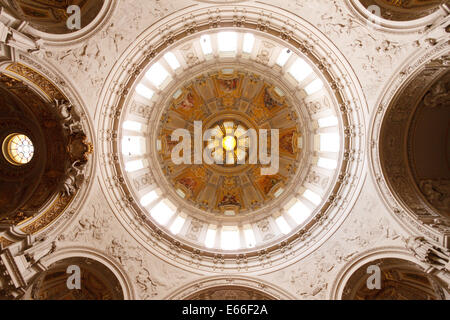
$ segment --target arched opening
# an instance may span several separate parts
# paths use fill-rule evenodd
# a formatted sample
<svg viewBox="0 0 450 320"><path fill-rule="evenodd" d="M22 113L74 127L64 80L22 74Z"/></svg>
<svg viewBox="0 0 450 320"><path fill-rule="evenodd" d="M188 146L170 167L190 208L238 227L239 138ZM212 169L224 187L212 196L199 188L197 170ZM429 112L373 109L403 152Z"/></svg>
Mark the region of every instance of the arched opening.
<svg viewBox="0 0 450 320"><path fill-rule="evenodd" d="M431 62L428 67L419 72L398 91L387 110L381 127L380 142L380 159L385 177L394 193L410 211L425 222L432 224L448 224L450 220L450 156L449 152L450 112L450 73L445 66L440 67L437 63Z"/></svg>
<svg viewBox="0 0 450 320"><path fill-rule="evenodd" d="M367 9L374 13L380 14L383 19L394 21L406 21L419 19L431 14L437 10L438 10L440 5L446 2L442 0L434 0L422 1L418 0L408 1L382 0L359 0L360 3Z"/></svg>
<svg viewBox="0 0 450 320"><path fill-rule="evenodd" d="M442 300L446 298L444 290L436 279L424 272L420 266L412 262L406 260L394 258L382 258L370 262L357 269L350 277L345 285L342 296L342 300Z"/></svg>
<svg viewBox="0 0 450 320"><path fill-rule="evenodd" d="M243 287L237 286L219 286L217 287L209 288L195 293L184 299L187 300L229 300L227 301L240 300L246 301L251 300L275 300L271 297L263 292L250 288Z"/></svg>
<svg viewBox="0 0 450 320"><path fill-rule="evenodd" d="M123 292L119 281L110 269L101 263L89 258L81 258L75 257L61 260L54 263L48 267L48 269L37 277L32 286L32 290L30 299L37 300L124 300Z"/></svg>
<svg viewBox="0 0 450 320"><path fill-rule="evenodd" d="M28 22L30 26L39 31L52 34L65 34L77 31L84 28L92 22L100 12L104 4L105 0L75 0L53 1L16 0L0 0L0 5L8 9L16 19ZM67 21L75 11L67 9L75 4L80 10L80 29L74 28L72 29L68 27Z"/></svg>

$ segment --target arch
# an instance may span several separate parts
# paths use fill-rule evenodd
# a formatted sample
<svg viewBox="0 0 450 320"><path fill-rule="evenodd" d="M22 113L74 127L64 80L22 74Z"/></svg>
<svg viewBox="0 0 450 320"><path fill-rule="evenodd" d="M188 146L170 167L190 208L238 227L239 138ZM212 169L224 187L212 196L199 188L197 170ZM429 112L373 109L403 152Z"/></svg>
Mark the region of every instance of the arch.
<svg viewBox="0 0 450 320"><path fill-rule="evenodd" d="M40 39L40 42L45 45L64 46L76 44L89 38L101 29L109 20L113 14L120 0L101 0L101 6L99 1L71 1L60 4L38 4L34 1L26 0L13 0L14 5L10 6L11 1L2 0L3 4L12 14L17 20L21 20L27 22L22 31L36 38ZM81 6L81 29L73 31L66 28L66 22L60 17L69 18L70 14L66 11L67 7L72 4Z"/></svg>
<svg viewBox="0 0 450 320"><path fill-rule="evenodd" d="M57 250L56 252L44 258L40 261L44 270L50 269L56 264L61 261L69 260L73 262L71 259L89 259L96 262L108 270L114 277L120 287L123 300L132 300L136 297L133 285L128 276L121 266L102 252L96 249L83 246L68 246ZM31 288L34 289L38 281L43 281L42 275L46 272L43 271L34 278Z"/></svg>
<svg viewBox="0 0 450 320"><path fill-rule="evenodd" d="M442 286L440 281L428 272L429 266L418 260L409 253L405 248L397 247L382 247L364 252L359 255L346 264L339 272L332 286L330 293L330 299L337 300L348 300L356 299L371 300L386 299L390 300L429 299L438 300L445 299L444 286ZM377 266L380 273L379 283L382 287L371 289L367 287L367 282L374 271L367 269L371 266Z"/></svg>
<svg viewBox="0 0 450 320"><path fill-rule="evenodd" d="M428 6L428 10L417 10L420 12L412 13L411 15L411 9L398 7L387 3L389 1L379 0L346 0L345 3L352 13L361 21L371 28L373 28L388 32L402 33L419 31L425 27L433 24L447 16L450 10L447 4L434 3L432 6ZM398 11L396 17L389 17L389 11L393 9ZM379 8L372 13L367 8Z"/></svg>
<svg viewBox="0 0 450 320"><path fill-rule="evenodd" d="M364 285L368 276L371 276L367 272L367 266L373 262L375 264L387 259L392 259L400 261L404 261L408 264L417 266L418 270L422 272L424 277L426 276L432 281L433 285L437 285L440 283L432 275L427 273L429 266L417 259L406 249L402 247L380 247L363 252L344 265L338 273L331 287L329 299L334 300L341 300L346 297L349 297L345 295L344 291L351 277L358 271L363 275L368 275L364 279ZM381 266L381 270L383 273L383 266Z"/></svg>
<svg viewBox="0 0 450 320"><path fill-rule="evenodd" d="M208 296L214 300L224 298L228 295L224 292L227 290L246 290L253 293L237 293L231 294L233 301L237 294L242 298L249 298L254 297L277 300L296 300L295 296L284 290L274 285L262 280L249 277L235 276L214 276L197 280L185 285L169 294L165 297L165 300L185 300L194 299L209 292ZM214 296L212 291L216 289L225 290L221 293L221 297Z"/></svg>
<svg viewBox="0 0 450 320"><path fill-rule="evenodd" d="M41 240L59 232L71 222L87 198L92 182L89 178L94 174L96 157L91 142L95 140L89 113L82 99L69 79L65 78L50 65L35 56L31 56L22 52L17 52L13 61L3 61L0 65L0 73L5 82L11 84L10 90L23 90L26 94L21 94L21 99L29 99L31 105L35 105L38 101L41 105L40 108L34 108L35 113L48 108L55 116L55 120L61 127L65 127L64 132L64 146L58 149L66 152L86 161L83 172L84 178L83 187L75 192L70 196L62 197L60 190L37 212L33 210L33 216L25 220L20 218L19 225L15 231L22 235L32 234ZM61 114L59 108L62 104L70 110L70 116ZM8 230L1 234L6 238L16 239L14 235L8 236ZM65 123L63 118L70 118L74 121ZM72 128L66 127L76 122L76 126ZM81 148L85 151L82 155ZM70 151L65 147L71 147ZM61 161L64 165L67 161ZM29 98L34 96L34 100ZM76 132L81 133L71 135Z"/></svg>
<svg viewBox="0 0 450 320"><path fill-rule="evenodd" d="M404 128L410 123L408 119L413 116L415 108L421 100L418 96L423 97L435 80L448 70L448 51L449 43L443 39L435 45L423 49L412 56L402 65L385 88L377 103L378 107L374 113L370 129L370 141L371 149L369 155L371 163L371 171L376 182L377 188L393 216L412 235L420 233L447 248L450 244L448 236L444 230L448 230L448 224L445 217L439 215L427 202L414 181L408 167L409 160L406 159L409 151L406 143L408 130ZM391 128L396 130L395 136L388 137L383 131L388 121L392 124ZM391 155L386 154L389 147L392 152L394 144L399 146ZM392 141L387 143L382 141L383 135ZM412 180L409 184L404 184L405 176ZM398 103L402 99L414 99L409 102ZM382 157L386 156L390 157L389 161ZM393 108L399 108L395 113ZM401 183L403 187L397 187Z"/></svg>

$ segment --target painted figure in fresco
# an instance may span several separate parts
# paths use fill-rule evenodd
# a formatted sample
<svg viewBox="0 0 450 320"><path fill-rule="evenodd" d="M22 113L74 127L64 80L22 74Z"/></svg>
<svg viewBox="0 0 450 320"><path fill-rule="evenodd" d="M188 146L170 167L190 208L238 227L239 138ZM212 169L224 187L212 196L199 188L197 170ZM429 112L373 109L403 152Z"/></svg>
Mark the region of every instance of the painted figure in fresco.
<svg viewBox="0 0 450 320"><path fill-rule="evenodd" d="M171 137L172 136L168 134L164 136L165 141L167 145L168 151L171 152L174 147L178 144L178 141L172 141Z"/></svg>
<svg viewBox="0 0 450 320"><path fill-rule="evenodd" d="M222 199L219 203L218 205L219 207L223 206L232 205L239 206L240 208L240 204L235 195L231 194L225 194Z"/></svg>
<svg viewBox="0 0 450 320"><path fill-rule="evenodd" d="M176 108L182 111L186 112L190 112L194 107L194 97L192 93L190 91L185 97L183 100Z"/></svg>
<svg viewBox="0 0 450 320"><path fill-rule="evenodd" d="M279 106L279 105L275 99L273 99L269 92L267 88L266 87L264 94L264 103L266 108L270 110L271 110Z"/></svg>
<svg viewBox="0 0 450 320"><path fill-rule="evenodd" d="M262 188L264 192L264 194L268 194L272 189L275 185L277 185L280 180L275 177L265 176L261 181L260 183Z"/></svg>
<svg viewBox="0 0 450 320"><path fill-rule="evenodd" d="M195 179L189 177L185 177L178 180L178 182L184 186L189 190L194 191L194 190L197 185L197 181L196 183Z"/></svg>
<svg viewBox="0 0 450 320"><path fill-rule="evenodd" d="M219 80L220 86L223 91L230 92L236 90L238 84L238 80L236 77L235 79L223 80Z"/></svg>
<svg viewBox="0 0 450 320"><path fill-rule="evenodd" d="M294 132L291 132L281 137L280 142L280 149L282 149L292 154L294 154L293 140Z"/></svg>

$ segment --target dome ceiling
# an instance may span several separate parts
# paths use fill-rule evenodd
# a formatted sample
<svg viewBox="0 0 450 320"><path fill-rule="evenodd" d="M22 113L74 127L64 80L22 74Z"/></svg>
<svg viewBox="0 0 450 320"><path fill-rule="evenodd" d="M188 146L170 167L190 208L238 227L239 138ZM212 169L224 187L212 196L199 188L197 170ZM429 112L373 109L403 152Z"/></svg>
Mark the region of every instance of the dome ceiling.
<svg viewBox="0 0 450 320"><path fill-rule="evenodd" d="M450 209L449 192L450 184L448 153L449 111L449 97L448 90L450 77L446 68L434 68L437 60L432 62L404 85L397 97L391 103L381 127L380 152L380 158L386 178L389 182L390 188L412 213L425 217L429 215L434 219L442 219L442 221L449 221ZM448 56L443 56L441 61L448 61Z"/></svg>
<svg viewBox="0 0 450 320"><path fill-rule="evenodd" d="M304 104L312 97L322 100L329 108L331 99L320 78L307 59L273 41L247 33L226 31L205 35L192 39L169 51L148 68L135 88L134 111L122 118L121 152L125 171L140 206L160 226L176 237L203 247L225 250L247 250L271 242L292 232L313 217L313 212L320 207L328 192L337 169L340 149L339 122L333 110L314 110L315 104ZM154 105L148 116L153 126L137 114L136 106ZM264 68L264 62L272 63L272 68L284 72L283 77L272 76L270 68ZM205 61L202 68L194 58L201 55ZM237 56L237 50L242 51L241 57ZM183 64L190 68L182 70Z"/></svg>
<svg viewBox="0 0 450 320"><path fill-rule="evenodd" d="M125 227L136 234L137 240L147 248L183 265L194 264L210 269L262 268L261 259L268 259L277 264L286 262L287 252L293 257L306 254L311 246L317 246L335 230L353 202L348 196L361 186L364 138L362 94L353 84L356 78L335 48L309 25L300 25L290 31L278 24L286 26L286 17L271 13L272 24L261 23L261 7L242 9L238 3L221 11L219 20L210 20L211 12L200 6L191 18L197 22L172 25L173 17L168 17L164 29L145 32L118 62L100 98L102 112L99 118L100 140L103 150L101 165L109 200L118 209L113 211ZM239 20L239 14L245 14L246 20Z"/></svg>
<svg viewBox="0 0 450 320"><path fill-rule="evenodd" d="M67 157L64 152L65 144L62 128L55 113L51 109L39 96L29 89L24 87L23 83L3 75L0 79L0 143L2 147L2 153L0 157L0 222L11 221L18 223L31 216L35 215L38 210L46 204L56 191L64 176L64 163Z"/></svg>
<svg viewBox="0 0 450 320"><path fill-rule="evenodd" d="M378 259L367 263L354 272L347 282L344 289L342 299L345 300L441 300L445 299L445 294L433 278L418 265L406 260L390 258ZM370 281L367 269L376 265L382 270L381 277L382 288L369 289L367 285Z"/></svg>
<svg viewBox="0 0 450 320"><path fill-rule="evenodd" d="M297 114L286 101L285 94L277 87L253 74L242 73L237 70L229 69L202 75L194 79L192 83L177 90L161 120L159 131L160 150L159 155L162 170L177 194L188 203L209 213L232 216L250 213L281 196L301 165L300 158L302 138ZM179 128L187 128L194 138L194 121L202 121L203 131L213 130L218 139L213 137L203 142L202 149L212 152L213 164L183 164L178 166L173 163L171 155L178 142L172 141L171 136L173 131ZM258 140L253 141L248 133L251 128L257 133L263 130L277 129L279 133L279 168L275 174L263 175L260 170L264 167L260 162L250 164L249 154L252 147L257 147Z"/></svg>

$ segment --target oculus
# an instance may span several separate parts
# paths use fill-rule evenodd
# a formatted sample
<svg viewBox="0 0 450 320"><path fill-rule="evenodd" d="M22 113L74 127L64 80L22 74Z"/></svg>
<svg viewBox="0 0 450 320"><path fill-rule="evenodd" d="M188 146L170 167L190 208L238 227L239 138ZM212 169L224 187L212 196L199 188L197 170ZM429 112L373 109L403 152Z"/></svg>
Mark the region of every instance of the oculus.
<svg viewBox="0 0 450 320"><path fill-rule="evenodd" d="M7 161L12 164L18 166L24 165L30 162L34 155L34 146L30 138L23 134L15 133L10 135L4 140L2 150L3 148L3 154Z"/></svg>

